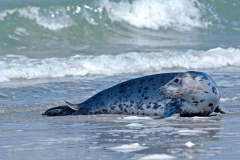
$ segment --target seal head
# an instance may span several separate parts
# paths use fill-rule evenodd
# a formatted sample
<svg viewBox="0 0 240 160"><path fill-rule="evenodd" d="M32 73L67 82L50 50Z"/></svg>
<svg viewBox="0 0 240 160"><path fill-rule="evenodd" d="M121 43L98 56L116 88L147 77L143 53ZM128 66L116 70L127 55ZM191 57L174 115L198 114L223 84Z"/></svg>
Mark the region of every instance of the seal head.
<svg viewBox="0 0 240 160"><path fill-rule="evenodd" d="M218 90L217 86L213 79L206 74L201 72L190 71L188 72L180 73L170 81L159 89L159 94L164 97L167 98L172 99L172 101L170 101L168 105L176 107L177 106L180 110L180 115L183 116L197 116L195 115L207 116L217 109L219 105L220 94ZM166 106L166 110L168 107L170 106Z"/></svg>

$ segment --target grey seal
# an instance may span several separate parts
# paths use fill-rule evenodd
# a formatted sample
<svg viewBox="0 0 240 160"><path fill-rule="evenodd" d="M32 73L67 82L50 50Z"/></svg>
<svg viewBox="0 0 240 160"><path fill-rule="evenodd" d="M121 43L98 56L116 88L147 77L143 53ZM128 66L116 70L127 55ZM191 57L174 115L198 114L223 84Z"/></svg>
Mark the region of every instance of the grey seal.
<svg viewBox="0 0 240 160"><path fill-rule="evenodd" d="M216 82L209 76L203 72L189 71L188 72L168 73L150 75L126 81L104 90L98 93L81 103L77 104L72 104L66 101L65 100L66 106L60 106L49 109L41 115L52 116L77 115L102 114L131 114L152 116L169 117L173 115L184 116L208 116L213 112L227 113L225 109L219 105L220 94Z"/></svg>

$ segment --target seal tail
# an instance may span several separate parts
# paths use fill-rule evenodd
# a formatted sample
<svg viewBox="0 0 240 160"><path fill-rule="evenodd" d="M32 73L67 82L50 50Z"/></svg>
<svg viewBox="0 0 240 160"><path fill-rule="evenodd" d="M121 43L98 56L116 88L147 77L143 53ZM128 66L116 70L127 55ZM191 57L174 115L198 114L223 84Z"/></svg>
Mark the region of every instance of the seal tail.
<svg viewBox="0 0 240 160"><path fill-rule="evenodd" d="M64 103L68 104L64 106L60 106L52 108L51 108L44 112L42 115L51 116L62 116L71 115L75 114L82 109L84 108L80 105L82 104L73 104L66 101L64 101Z"/></svg>

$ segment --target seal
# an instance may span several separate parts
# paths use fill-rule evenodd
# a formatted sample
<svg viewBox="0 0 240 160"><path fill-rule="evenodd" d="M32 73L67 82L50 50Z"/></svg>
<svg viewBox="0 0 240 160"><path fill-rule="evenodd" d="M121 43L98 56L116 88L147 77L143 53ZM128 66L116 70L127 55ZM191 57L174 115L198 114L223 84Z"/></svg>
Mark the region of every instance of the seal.
<svg viewBox="0 0 240 160"><path fill-rule="evenodd" d="M226 113L225 109L219 105L220 94L217 85L211 77L202 72L188 71L189 72L170 73L156 74L129 80L104 90L98 93L81 103L77 104L72 104L66 101L63 101L67 104L64 106L60 106L49 109L41 115L52 116L77 115L102 114L131 114L152 116L169 117L173 115L184 116L208 116L213 112Z"/></svg>

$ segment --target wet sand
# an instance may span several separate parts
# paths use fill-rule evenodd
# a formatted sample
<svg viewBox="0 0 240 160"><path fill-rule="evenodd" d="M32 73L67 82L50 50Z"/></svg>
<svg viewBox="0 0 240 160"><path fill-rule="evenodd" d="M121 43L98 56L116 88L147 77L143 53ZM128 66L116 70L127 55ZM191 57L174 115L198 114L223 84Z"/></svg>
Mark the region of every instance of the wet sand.
<svg viewBox="0 0 240 160"><path fill-rule="evenodd" d="M240 111L239 106L233 106L226 107L233 112L225 115L220 114L210 117L175 118L159 119L156 117L145 117L125 115L105 115L52 117L40 116L41 110L22 112L14 112L6 114L2 114L0 119L1 125L0 133L1 137L0 146L0 159L29 159L123 159L210 159L238 159L240 154ZM191 145L187 146L186 143Z"/></svg>

